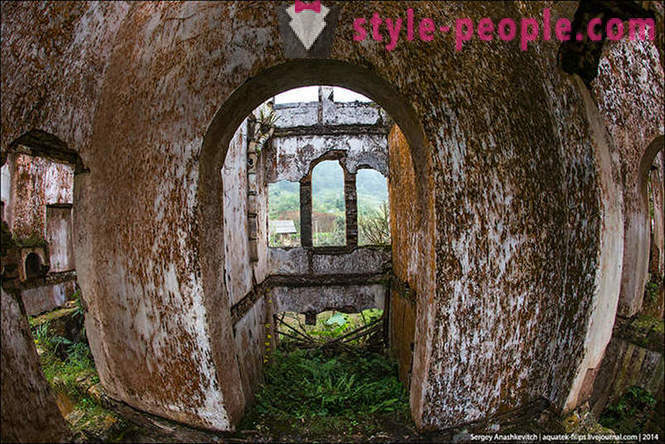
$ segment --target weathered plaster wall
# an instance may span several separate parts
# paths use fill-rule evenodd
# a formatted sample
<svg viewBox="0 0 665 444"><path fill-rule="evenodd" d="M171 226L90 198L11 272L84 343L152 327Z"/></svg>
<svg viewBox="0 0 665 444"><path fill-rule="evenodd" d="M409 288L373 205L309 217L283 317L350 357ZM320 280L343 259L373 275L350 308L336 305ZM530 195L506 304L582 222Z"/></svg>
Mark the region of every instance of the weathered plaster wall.
<svg viewBox="0 0 665 444"><path fill-rule="evenodd" d="M223 225L225 250L225 283L229 298L229 302L233 305L242 299L252 288L252 277L253 269L249 256L249 246L247 204L248 199L246 133L246 126L242 125L235 134L229 148L222 172L224 183L224 221Z"/></svg>
<svg viewBox="0 0 665 444"><path fill-rule="evenodd" d="M624 238L623 261L617 314L627 317L633 316L643 309L643 297L648 274L650 235L646 181L650 167L663 147L663 139L665 116L662 110L665 105L663 67L656 48L652 43L619 41L606 44L599 66L598 76L593 84L593 95L603 122L612 140L611 153L619 165L617 182L622 184L624 205L623 230ZM662 355L635 345L621 336L622 329L616 327L624 322L619 318L615 321L610 312L605 320L597 323L607 329L614 325L612 338L602 356L600 347L595 354L602 358L602 364L594 369L591 381L595 378L594 384L587 383L583 391L591 398L592 406L597 414L610 401L620 395L628 385L636 384L645 387L662 398ZM658 303L646 309L654 309L658 315ZM662 289L656 298L662 298Z"/></svg>
<svg viewBox="0 0 665 444"><path fill-rule="evenodd" d="M336 126L347 125L371 125L382 126L388 122L389 118L385 111L375 104L368 102L334 102L334 89L325 86L320 89L322 93L317 102L308 102L277 104L273 108L278 118L275 123L276 128L287 128L303 126L324 125Z"/></svg>
<svg viewBox="0 0 665 444"><path fill-rule="evenodd" d="M46 235L47 214L46 205L73 203L73 168L67 165L55 163L46 159L19 154L9 155L7 163L11 180L9 196L5 206L6 219L13 233L20 238L25 238L35 235L44 239Z"/></svg>
<svg viewBox="0 0 665 444"><path fill-rule="evenodd" d="M275 248L269 249L269 269L271 275L307 275L311 276L341 274L379 274L385 272L391 261L390 253L386 248L378 247L360 247L344 254L332 254L318 249L292 248L287 249Z"/></svg>
<svg viewBox="0 0 665 444"><path fill-rule="evenodd" d="M47 205L58 204L71 204L73 201L73 184L74 166L46 161L47 165L44 172L45 200Z"/></svg>
<svg viewBox="0 0 665 444"><path fill-rule="evenodd" d="M1 344L2 350L1 368L2 400L0 404L1 412L1 420L0 435L3 442L65 442L69 437L69 430L57 406L50 387L43 374L26 316L21 312L18 302L3 289L1 290L2 318L1 326L2 330Z"/></svg>
<svg viewBox="0 0 665 444"><path fill-rule="evenodd" d="M319 102L279 105L275 105L276 129L268 147L261 154L268 181L275 182L284 180L300 181L311 173L314 164L330 151L343 152L341 163L349 173L355 174L360 166L369 166L388 176L385 112L375 105L368 103L335 103L332 99L332 88L319 87ZM319 313L326 310L360 311L369 308L383 308L386 295L386 285L365 282L360 275L374 276L384 273L390 265L388 250L379 248L340 249L334 252L305 248L282 249L270 248L269 255L270 274L280 278L272 290L275 312L287 311ZM347 206L350 198L355 200L355 193L350 193L345 185ZM311 212L311 206L301 203L301 212ZM347 207L347 219L356 217L356 213ZM311 225L302 220L302 230L311 229ZM311 190L311 178L308 183Z"/></svg>
<svg viewBox="0 0 665 444"><path fill-rule="evenodd" d="M27 315L34 316L52 310L63 305L76 291L75 284L75 280L69 280L65 281L46 285L32 286L21 291L21 296Z"/></svg>
<svg viewBox="0 0 665 444"><path fill-rule="evenodd" d="M651 195L650 211L651 232L648 274L651 286L656 285L661 287L649 291L645 290L645 295L640 313L644 313L659 319L663 319L665 308L665 205L665 151L661 150L656 157L650 169L649 175Z"/></svg>
<svg viewBox="0 0 665 444"><path fill-rule="evenodd" d="M655 158L649 173L652 203L651 216L652 225L651 229L650 250L650 259L649 272L655 276L661 276L665 275L665 174L665 153L662 149Z"/></svg>
<svg viewBox="0 0 665 444"><path fill-rule="evenodd" d="M257 386L261 383L263 375L263 365L270 347L264 344L272 342L267 336L271 330L265 326L272 324L272 311L270 305L266 303L265 296L262 296L251 308L239 322L234 325L235 343L238 360L243 391L246 403L252 402Z"/></svg>
<svg viewBox="0 0 665 444"><path fill-rule="evenodd" d="M256 177L258 194L255 199L257 211L257 243L258 261L251 261L250 254L248 216L248 189L247 124L245 120L233 136L222 170L224 185L224 223L225 265L224 274L229 303L233 305L237 304L251 293L256 291L267 275L267 193L263 170L259 169ZM255 390L262 378L262 368L265 356L267 334L266 323L271 322L271 305L266 303L262 292L259 297L244 315L233 327L236 354L245 402L251 402Z"/></svg>
<svg viewBox="0 0 665 444"><path fill-rule="evenodd" d="M451 46L437 46L428 62L443 74L436 85L419 92L418 110L422 112L425 129L436 152L433 160L436 220L436 293L419 296L431 300L419 314L426 327L416 344L414 376L423 365L422 403L416 405L416 415L425 427L442 427L508 409L542 395L562 407L583 356L585 336L591 327L590 319L597 282L600 222L598 181L589 126L574 80L561 75L556 63L556 45L544 41L529 53L519 51L516 44L488 45L476 40L461 54L452 53ZM542 5L529 3L510 6L496 4L480 6L471 11L459 5L437 16L468 14L474 18L539 13ZM552 15L573 15L573 3L555 9ZM416 65L415 54L400 52L400 61ZM449 73L474 72L473 81L467 82ZM503 61L500 65L490 62L497 56Z"/></svg>
<svg viewBox="0 0 665 444"><path fill-rule="evenodd" d="M418 317L412 381L412 412L419 427L445 427L495 413L543 395L562 405L579 370L598 284L601 224L599 180L585 109L575 83L557 68L557 42L536 42L527 53L519 50L518 43L471 41L458 53L449 37L429 42L403 42L390 53L379 42L353 42L352 18L378 13L385 17L404 16L404 5L388 2L332 3L340 14L329 59L347 63L309 71L304 63L267 81L260 73L287 61L278 26L277 3L220 3L2 4L2 148L32 127L45 129L78 150L90 173L76 175L76 262L83 294L90 309L85 323L103 386L112 397L157 414L204 427L226 430L238 421L245 402L237 360L223 275L224 261L222 183L220 173L228 143L250 109L283 89L306 84L334 83L355 89L379 102L402 127L412 151L417 194L411 208L419 228L407 236L416 248L407 249L409 282L418 294ZM444 3L417 3L415 12L443 24L456 17L536 17L544 6L553 6L553 16L573 16L575 3ZM253 92L242 85L252 77Z"/></svg>
<svg viewBox="0 0 665 444"><path fill-rule="evenodd" d="M624 217L625 243L619 313L625 316L631 316L637 313L642 305L644 286L646 282L649 247L649 230L647 218L645 165L651 165L657 152L663 148L665 94L663 70L657 49L652 42L637 42L620 41L606 44L599 66L599 74L593 84L593 94L606 126L613 140L621 162L621 179L623 183L625 207Z"/></svg>
<svg viewBox="0 0 665 444"><path fill-rule="evenodd" d="M594 290L589 313L589 325L594 328L587 328L582 351L571 389L563 406L566 411L582 403L589 395L593 385L593 381L601 362L604 350L610 340L613 321L618 305L624 243L623 238L623 191L618 177L619 163L612 147L612 142L603 124L603 120L587 88L580 77L576 77L575 80L584 105L590 130L594 161L598 172L600 225L599 242L599 249L595 258L598 270L595 276Z"/></svg>
<svg viewBox="0 0 665 444"><path fill-rule="evenodd" d="M288 287L276 286L271 290L276 313L289 312L304 313L308 312L317 313L332 310L355 313L372 308L383 309L386 295L386 284L362 285L335 285L330 284L322 286L308 286Z"/></svg>
<svg viewBox="0 0 665 444"><path fill-rule="evenodd" d="M350 173L356 173L359 166L368 166L388 177L387 146L386 136L379 134L363 134L363 129L357 129L356 134L340 135L283 135L275 136L272 141L272 147L266 150L266 156L270 182L286 181L298 181L309 172L311 163L330 150L344 150L347 154L346 167Z"/></svg>
<svg viewBox="0 0 665 444"><path fill-rule="evenodd" d="M90 140L95 113L110 55L114 47L114 39L129 8L129 4L122 2L102 2L89 4L69 2L47 2L27 7L26 3L4 3L0 6L0 10L5 23L2 30L2 49L3 63L6 67L15 66L20 72L13 69L3 69L1 74L3 101L13 105L1 107L2 131L0 142L3 150L13 141L26 132L35 128L57 135L74 149L81 150Z"/></svg>
<svg viewBox="0 0 665 444"><path fill-rule="evenodd" d="M56 163L44 158L13 153L7 156L6 169L9 188L2 193L6 197L4 215L13 234L16 238L33 242L37 240L47 240L47 246L34 249L41 259L41 263L48 267L49 274L74 270L72 235L72 224L71 205L73 201L73 167L66 164ZM29 284L21 294L26 311L30 315L35 315L62 305L74 293L75 275L67 276L69 282L48 283L40 274L39 279ZM25 273L25 259L32 250L24 247L21 251L21 279L25 281L27 277Z"/></svg>
<svg viewBox="0 0 665 444"><path fill-rule="evenodd" d="M260 155L257 160L256 176L257 186L256 204L257 220L257 259L253 264L257 284L263 282L270 272L270 253L268 243L269 234L268 217L268 213L269 209L268 204L268 186L266 162L266 158Z"/></svg>
<svg viewBox="0 0 665 444"><path fill-rule="evenodd" d="M49 249L49 256L50 272L60 272L71 271L75 269L73 246L73 217L71 204L62 206L46 206L46 239Z"/></svg>
<svg viewBox="0 0 665 444"><path fill-rule="evenodd" d="M332 88L321 87L319 101L293 104L279 104L274 107L276 129L269 146L262 155L266 160L268 182L289 181L299 181L311 171L311 163L332 149L346 151L345 165L349 173L356 173L359 167L367 166L380 171L384 176L389 177L387 145L386 136L390 119L384 110L374 103L353 102L349 103L338 103L331 100Z"/></svg>
<svg viewBox="0 0 665 444"><path fill-rule="evenodd" d="M300 313L310 312L319 313L328 310L337 310L356 312L371 308L383 308L387 289L386 284L378 282L385 277L390 268L391 260L390 252L387 248L375 247L361 247L348 251L326 252L318 249L304 248L291 248L287 249L269 248L269 259L271 282L274 286L272 293L275 312L289 311Z"/></svg>
<svg viewBox="0 0 665 444"><path fill-rule="evenodd" d="M421 272L418 260L421 254L430 253L428 270L433 274L434 262L432 251L419 251L422 245L414 241L414 237L423 229L419 215L413 211L413 203L418 197L417 179L408 142L398 126L394 125L391 130L388 139L389 162L390 170L398 173L393 175L388 183L391 213L390 221L391 227L393 267L393 272L396 277L395 282L391 282L390 335L392 352L398 358L401 381L407 382L412 372L418 302L422 313L423 306L430 301L418 295L427 295L433 292L432 276ZM413 290L407 292L406 285L397 285L398 282L405 283ZM421 323L418 327L423 328L423 317L421 317ZM416 384L423 384L420 380ZM429 229L434 230L432 225Z"/></svg>
<svg viewBox="0 0 665 444"><path fill-rule="evenodd" d="M3 212L6 205L10 198L11 180L11 174L9 164L5 162L1 168L0 196L3 203ZM4 214L2 216L3 221L5 219Z"/></svg>
<svg viewBox="0 0 665 444"><path fill-rule="evenodd" d="M390 288L389 333L390 348L392 356L397 360L399 367L399 375L400 379L406 387L410 387L413 361L413 354L415 343L416 312L417 308L416 297L415 293L406 286L401 284L398 279L392 279Z"/></svg>

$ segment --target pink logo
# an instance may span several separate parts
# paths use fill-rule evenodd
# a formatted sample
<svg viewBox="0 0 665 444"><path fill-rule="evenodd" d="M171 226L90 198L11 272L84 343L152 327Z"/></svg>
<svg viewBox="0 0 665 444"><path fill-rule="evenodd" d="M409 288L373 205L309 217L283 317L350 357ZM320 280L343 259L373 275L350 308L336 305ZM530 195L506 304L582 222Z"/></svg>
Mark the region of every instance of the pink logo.
<svg viewBox="0 0 665 444"><path fill-rule="evenodd" d="M304 2L299 0L295 0L295 13L299 13L305 10L310 10L316 13L320 13L321 9L320 0L309 2Z"/></svg>

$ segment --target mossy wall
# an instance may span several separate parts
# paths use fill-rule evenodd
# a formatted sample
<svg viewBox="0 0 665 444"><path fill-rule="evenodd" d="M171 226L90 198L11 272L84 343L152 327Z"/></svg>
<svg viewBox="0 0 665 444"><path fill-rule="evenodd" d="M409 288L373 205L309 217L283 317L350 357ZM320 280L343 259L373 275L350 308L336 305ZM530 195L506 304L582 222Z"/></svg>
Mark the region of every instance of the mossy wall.
<svg viewBox="0 0 665 444"><path fill-rule="evenodd" d="M112 397L149 412L205 428L228 430L240 421L245 401L233 340L230 306L221 277L224 270L221 166L227 148L217 143L234 135L236 116L222 105L238 90L255 99L269 97L278 87L260 75L293 59L279 22L281 4L276 2L132 3L2 3L2 149L32 127L53 133L78 152L90 172L76 176L76 264L83 295L91 295L86 327L103 387ZM384 17L405 16L405 5L396 2L328 3L335 8L336 25L328 52L316 56L345 66L336 82L369 94L394 117L410 141L411 169L403 151L399 170L391 169L391 179L400 174L417 188L406 188L394 255L396 274L417 292L411 400L412 416L421 428L443 428L491 415L544 396L561 407L582 373L593 312L610 305L598 291L604 273L599 264L603 223L601 182L590 124L578 83L557 66L558 42L540 41L524 53L518 43L471 41L458 53L450 35L430 42L403 42L392 52L372 40L353 42L353 18L378 13ZM577 4L545 2L485 3L417 2L415 14L444 24L460 17L483 18L538 16L544 7L552 7L553 19L573 16ZM333 76L321 69L307 78L313 83ZM241 87L253 79L261 79L253 95ZM296 86L302 71L293 70L287 81ZM238 120L245 117L242 100L236 98ZM217 112L232 119L214 120Z"/></svg>

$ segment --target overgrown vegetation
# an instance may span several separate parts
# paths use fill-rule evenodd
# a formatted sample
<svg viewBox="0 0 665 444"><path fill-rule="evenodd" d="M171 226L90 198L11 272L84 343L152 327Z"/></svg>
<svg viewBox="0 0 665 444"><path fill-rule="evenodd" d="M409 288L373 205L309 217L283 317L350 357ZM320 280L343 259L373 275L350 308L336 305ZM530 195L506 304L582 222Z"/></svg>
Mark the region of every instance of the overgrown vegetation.
<svg viewBox="0 0 665 444"><path fill-rule="evenodd" d="M357 313L324 312L318 315L316 325L305 325L303 315L292 313L277 315L283 322L280 331L280 345L265 368L265 381L258 391L255 403L238 430L253 430L264 440L282 439L293 440L328 440L332 437L344 441L362 441L380 436L394 436L396 430L404 436L413 432L409 412L408 394L398 378L397 364L383 354L374 351L367 336L355 338L341 348L327 347L321 345L344 338L358 329L380 327L383 311L379 309L372 309ZM303 340L303 335L310 336L312 343ZM311 348L299 348L304 343Z"/></svg>
<svg viewBox="0 0 665 444"><path fill-rule="evenodd" d="M600 424L613 430L618 433L629 434L635 434L649 432L662 432L662 423L659 422L661 418L654 421L655 410L657 402L653 395L641 387L633 386L628 388L624 394L614 403L608 406L601 414L599 420Z"/></svg>
<svg viewBox="0 0 665 444"><path fill-rule="evenodd" d="M662 278L658 277L659 276L652 275L650 280L645 286L645 300L653 304L658 301L658 295L662 285L663 285Z"/></svg>
<svg viewBox="0 0 665 444"><path fill-rule="evenodd" d="M329 356L318 350L296 350L289 352L277 352L272 363L266 370L266 383L257 397L257 410L260 414L293 416L298 419L333 415L352 417L369 414L393 412L408 409L408 402L405 390L397 378L397 366L382 355L375 353L345 353Z"/></svg>
<svg viewBox="0 0 665 444"><path fill-rule="evenodd" d="M64 337L51 334L48 321L35 328L34 337L40 353L42 368L47 379L56 391L62 391L74 400L82 397L86 397L88 393L81 393L80 388L77 382L84 378L95 384L99 382L92 357L87 344L80 342L74 342Z"/></svg>
<svg viewBox="0 0 665 444"><path fill-rule="evenodd" d="M13 241L17 246L26 248L43 247L47 247L48 243L40 233L34 233L29 236L25 237L18 237L14 236Z"/></svg>
<svg viewBox="0 0 665 444"><path fill-rule="evenodd" d="M131 427L122 419L102 405L100 392L96 390L99 380L91 353L84 333L81 333L83 316L79 297L72 308L56 311L30 320L34 337L44 374L54 392L59 407L76 436L84 440L121 440ZM69 330L65 327L55 325L73 321L79 324L79 333L70 338L57 334ZM69 318L64 322L62 318Z"/></svg>
<svg viewBox="0 0 665 444"><path fill-rule="evenodd" d="M294 346L312 348L327 345L338 345L337 349L345 349L351 346L362 346L374 349L379 349L382 342L377 336L382 336L382 326L380 322L384 310L376 309L368 309L358 313L349 314L333 311L324 312L317 315L316 325L305 325L305 315L287 312L277 316L277 324L280 335L280 342L284 349L290 349Z"/></svg>
<svg viewBox="0 0 665 444"><path fill-rule="evenodd" d="M648 337L651 331L661 334L661 335L665 333L665 325L662 319L656 318L652 316L642 314L633 320L631 323L635 330L642 332L644 337Z"/></svg>
<svg viewBox="0 0 665 444"><path fill-rule="evenodd" d="M320 439L333 436L343 440L353 437L366 439L385 428L385 422L399 423L403 427L409 423L408 394L398 379L396 364L381 354L357 350L351 353L329 354L319 349L309 350L297 349L292 351L278 350L265 371L265 383L257 393L256 404L246 417L240 429L253 429L261 433L269 433L273 438L282 437L293 439Z"/></svg>

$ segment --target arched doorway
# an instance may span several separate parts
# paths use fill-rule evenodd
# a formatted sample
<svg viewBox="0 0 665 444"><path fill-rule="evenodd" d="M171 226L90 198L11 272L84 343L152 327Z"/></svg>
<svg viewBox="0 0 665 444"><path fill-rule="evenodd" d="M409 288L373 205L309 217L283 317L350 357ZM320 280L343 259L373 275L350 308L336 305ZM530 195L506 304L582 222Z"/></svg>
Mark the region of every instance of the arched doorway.
<svg viewBox="0 0 665 444"><path fill-rule="evenodd" d="M641 158L638 173L638 180L633 190L627 190L627 201L628 205L626 209L624 226L625 244L623 259L623 269L618 314L627 317L633 316L639 312L643 303L644 290L648 277L650 242L650 231L649 201L647 185L649 178L649 172L656 156L663 148L665 141L664 136L659 136L649 144Z"/></svg>
<svg viewBox="0 0 665 444"><path fill-rule="evenodd" d="M409 161L405 163L411 171L394 171L395 175L403 175L415 178L410 195L415 198L410 203L408 213L393 212L395 219L406 218L416 221L403 226L419 227L420 233L410 233L417 236L418 244L398 241L393 247L393 255L431 257L424 253L433 249L433 204L431 187L427 186L430 176L428 147L422 126L408 100L400 96L391 85L368 70L346 63L327 60L308 60L291 62L273 67L250 79L233 93L217 112L204 138L200 159L200 170L198 194L200 205L198 211L200 235L200 255L205 305L208 312L208 327L212 336L218 338L212 345L219 380L226 382L222 388L231 422L237 421L243 412L249 394L243 393L237 359L232 348L232 330L229 315L229 305L223 283L218 277L223 275L224 260L223 233L219 221L223 219L222 199L224 186L220 173L229 145L238 127L249 113L266 100L279 93L298 87L322 84L347 88L367 96L386 110L404 134L408 147ZM419 387L425 365L418 359L425 359L424 334L415 339L412 387ZM419 411L422 401L422 391L411 389L411 412ZM414 266L424 268L433 266L433 260L414 260ZM426 306L418 306L416 323L425 316ZM433 275L432 270L421 269L423 279Z"/></svg>

